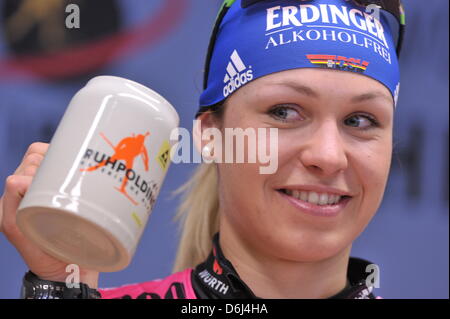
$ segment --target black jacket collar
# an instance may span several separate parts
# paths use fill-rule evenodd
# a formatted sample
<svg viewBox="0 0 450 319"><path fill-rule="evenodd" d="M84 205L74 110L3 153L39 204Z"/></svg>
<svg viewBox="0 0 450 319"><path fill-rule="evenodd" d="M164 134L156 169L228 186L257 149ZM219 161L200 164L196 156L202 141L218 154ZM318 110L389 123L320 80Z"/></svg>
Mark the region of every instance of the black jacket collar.
<svg viewBox="0 0 450 319"><path fill-rule="evenodd" d="M213 239L213 249L206 261L198 265L194 270L192 274L192 282L194 290L198 298L205 299L254 299L258 298L244 282L240 278L233 266L224 256L219 244L219 233L216 233ZM365 260L351 257L349 261L347 276L348 278L348 284L341 292L329 298L331 299L372 299L376 297L372 294L372 288L368 288L366 284L366 279L369 274L366 271L366 267L372 263Z"/></svg>

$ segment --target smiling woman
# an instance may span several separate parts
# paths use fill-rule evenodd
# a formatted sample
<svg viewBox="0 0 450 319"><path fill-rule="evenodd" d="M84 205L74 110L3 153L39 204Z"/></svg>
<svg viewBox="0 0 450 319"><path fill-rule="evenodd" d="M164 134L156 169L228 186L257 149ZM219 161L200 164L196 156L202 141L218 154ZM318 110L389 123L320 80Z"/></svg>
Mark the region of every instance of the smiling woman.
<svg viewBox="0 0 450 319"><path fill-rule="evenodd" d="M201 132L213 128L223 131L229 128L277 128L278 170L270 175L263 175L257 170L261 163L226 164L220 159L214 164L202 164L189 182L180 189L186 194L179 211L184 226L174 271L197 266L195 271L208 270L208 261L202 264L211 249L211 239L214 235L213 250L219 251L218 264L227 266L227 274L209 271L213 277L227 282L226 275L236 275L246 288L244 295L266 298L373 298L371 283L367 280L370 262L350 257L352 243L366 227L380 206L388 179L392 154L393 118L399 90L399 72L397 59L386 59L376 52L356 43L344 46L331 34L342 28L337 21L329 21L322 15L322 25L309 26L326 30L329 38L322 41L304 39L305 43L284 42L282 46L266 47L264 39L274 34L264 34L275 12L289 12L298 1L256 2L245 11L236 4L231 6L213 36L208 57L205 90L202 95L197 119L201 120L194 133L199 151L210 141L201 139ZM394 56L392 35L384 22L376 21L389 44L382 49ZM345 1L306 1L305 8L322 8L342 5ZM295 34L309 27L299 23L295 29L279 30ZM219 299L228 295L219 288L210 290ZM346 3L340 10L361 10ZM360 29L352 31L361 36ZM204 276L198 282L205 284ZM240 81L244 73L246 82Z"/></svg>
<svg viewBox="0 0 450 319"><path fill-rule="evenodd" d="M393 100L385 86L373 79L352 73L332 70L296 69L267 75L244 86L228 98L222 107L223 113L206 112L200 115L203 130L213 126L219 128L278 128L278 170L272 175L260 175L258 163L228 164L202 164L209 167L199 168L196 184L189 194L184 206L187 218L177 266L177 271L195 265L204 259L210 240L201 245L198 236L203 231L207 237L220 230L220 245L224 254L238 272L240 277L257 296L268 298L324 298L336 294L346 286L347 271L351 244L367 225L381 203L389 172L392 150L393 114ZM203 208L206 202L211 204L209 215ZM205 231L205 219L213 222ZM204 174L217 176L205 179Z"/></svg>

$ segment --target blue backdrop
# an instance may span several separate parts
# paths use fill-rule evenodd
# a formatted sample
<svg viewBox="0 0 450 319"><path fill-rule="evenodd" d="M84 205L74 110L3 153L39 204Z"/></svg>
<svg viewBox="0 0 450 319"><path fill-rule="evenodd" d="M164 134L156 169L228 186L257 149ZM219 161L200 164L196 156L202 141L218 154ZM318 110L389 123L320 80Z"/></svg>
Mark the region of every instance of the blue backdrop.
<svg viewBox="0 0 450 319"><path fill-rule="evenodd" d="M14 25L13 16L19 11L18 4L25 6L29 0L0 0L0 191L3 192L5 178L16 169L28 145L35 141L49 141L70 99L92 76L106 74L126 77L142 83L159 92L175 105L181 117L181 126L191 129L201 87L203 62L211 29L220 1L168 0L163 1L119 0L90 1L91 5L84 7L88 1L79 0L81 11L81 28L76 33L63 27L64 36L44 27L46 22L64 25L64 8L54 9L52 15L58 17L53 22L37 20L31 27L24 22ZM449 103L448 84L448 1L436 0L420 1L404 0L407 13L407 36L401 61L402 85L395 123L395 152L390 178L382 206L368 228L354 243L352 255L368 259L378 264L381 272L380 287L374 292L386 298L448 298L449 251L448 224L448 175L449 151L448 107ZM172 164L154 210L132 263L125 271L101 274L100 287L109 287L150 280L170 274L178 239L177 225L173 222L175 203L169 197L170 193L188 178L196 164ZM17 298L26 266L17 252L4 236L0 234L0 298ZM88 26L105 26L95 35ZM18 32L17 25L25 27L23 33Z"/></svg>

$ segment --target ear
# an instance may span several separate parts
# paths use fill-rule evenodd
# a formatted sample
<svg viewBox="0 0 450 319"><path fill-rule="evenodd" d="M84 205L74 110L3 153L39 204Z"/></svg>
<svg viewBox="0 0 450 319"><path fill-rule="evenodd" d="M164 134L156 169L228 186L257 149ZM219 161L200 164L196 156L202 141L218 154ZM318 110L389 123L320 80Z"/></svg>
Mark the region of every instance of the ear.
<svg viewBox="0 0 450 319"><path fill-rule="evenodd" d="M212 160L215 156L208 156L210 151L206 152L206 154L203 154L204 147L211 142L212 142L212 138L209 136L208 138L202 139L204 131L210 128L215 128L219 129L218 122L217 118L210 112L205 112L198 116L194 122L193 131L193 138L196 150L202 155L204 159L208 160Z"/></svg>

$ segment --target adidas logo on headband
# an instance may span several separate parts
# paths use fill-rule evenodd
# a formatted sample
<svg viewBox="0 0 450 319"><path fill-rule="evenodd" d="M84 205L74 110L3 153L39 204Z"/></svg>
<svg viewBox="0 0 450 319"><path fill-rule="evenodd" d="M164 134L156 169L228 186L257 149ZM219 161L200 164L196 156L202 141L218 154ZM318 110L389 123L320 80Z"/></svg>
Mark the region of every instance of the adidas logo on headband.
<svg viewBox="0 0 450 319"><path fill-rule="evenodd" d="M225 98L236 90L240 87L253 79L253 71L251 70L251 66L247 68L247 67L242 60L236 50L234 50L230 57L230 61L227 66L226 70L226 74L223 81L225 85L223 89L223 95Z"/></svg>

